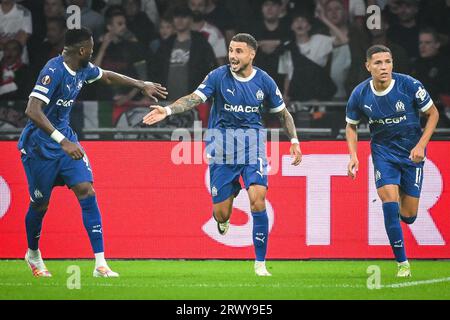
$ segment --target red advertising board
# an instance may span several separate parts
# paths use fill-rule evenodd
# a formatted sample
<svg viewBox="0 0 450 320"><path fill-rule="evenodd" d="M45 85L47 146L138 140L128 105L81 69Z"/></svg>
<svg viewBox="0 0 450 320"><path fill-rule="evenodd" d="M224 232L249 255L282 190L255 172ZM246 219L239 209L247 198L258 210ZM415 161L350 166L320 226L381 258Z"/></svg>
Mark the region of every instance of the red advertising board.
<svg viewBox="0 0 450 320"><path fill-rule="evenodd" d="M225 237L219 235L211 215L212 205L209 191L208 166L204 163L176 164L173 160L180 147L179 142L83 142L94 172L94 185L102 214L106 256L112 258L140 258L253 259L250 212L246 191L242 190L235 202L230 231ZM303 162L299 167L290 166L289 143L271 144L267 148L272 155L267 206L270 223L270 236L268 259L349 258L391 258L392 254L385 235L381 205L374 186L368 142L359 142L360 167L356 181L345 176L348 159L346 142L302 142ZM450 142L434 142L429 145L418 218L412 226L403 225L407 253L410 258L450 258L450 168L448 161ZM24 221L29 202L26 179L15 142L0 142L0 258L22 258L27 247ZM74 194L64 186L54 189L44 224L41 240L41 249L46 258L86 258L92 256L88 239L83 226L80 208ZM184 158L195 161L194 150L201 148L201 143L194 146L185 143Z"/></svg>

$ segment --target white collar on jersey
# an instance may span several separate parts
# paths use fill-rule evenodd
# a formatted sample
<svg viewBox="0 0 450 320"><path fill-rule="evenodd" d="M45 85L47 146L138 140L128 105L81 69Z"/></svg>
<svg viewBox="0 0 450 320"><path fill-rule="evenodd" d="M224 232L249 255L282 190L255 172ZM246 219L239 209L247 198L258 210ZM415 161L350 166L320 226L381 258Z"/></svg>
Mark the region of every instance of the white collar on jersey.
<svg viewBox="0 0 450 320"><path fill-rule="evenodd" d="M76 74L76 72L71 69L70 68L63 60L63 64L67 71L73 76L77 75Z"/></svg>
<svg viewBox="0 0 450 320"><path fill-rule="evenodd" d="M246 78L242 77L239 76L230 69L231 73L236 80L243 82L247 82L253 79L256 74L257 70L255 69L253 69L252 73L247 77Z"/></svg>
<svg viewBox="0 0 450 320"><path fill-rule="evenodd" d="M384 91L380 92L375 90L373 83L373 80L370 80L370 86L372 90L373 93L377 96L384 96L388 94L392 89L393 88L395 83L395 79L392 79L390 84Z"/></svg>

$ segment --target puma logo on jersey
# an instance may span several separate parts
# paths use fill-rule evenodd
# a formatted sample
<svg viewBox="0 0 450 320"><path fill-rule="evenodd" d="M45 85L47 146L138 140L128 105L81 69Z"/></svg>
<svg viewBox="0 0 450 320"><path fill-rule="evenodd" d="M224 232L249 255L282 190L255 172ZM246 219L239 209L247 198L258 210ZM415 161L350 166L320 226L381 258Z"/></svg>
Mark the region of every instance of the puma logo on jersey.
<svg viewBox="0 0 450 320"><path fill-rule="evenodd" d="M49 68L50 71L54 72L56 69L57 68Z"/></svg>
<svg viewBox="0 0 450 320"><path fill-rule="evenodd" d="M371 111L369 112L372 112L371 105L370 107L366 105L363 106Z"/></svg>
<svg viewBox="0 0 450 320"><path fill-rule="evenodd" d="M234 89L235 90L227 89L227 92L229 92L234 96L235 95L234 91L236 90Z"/></svg>

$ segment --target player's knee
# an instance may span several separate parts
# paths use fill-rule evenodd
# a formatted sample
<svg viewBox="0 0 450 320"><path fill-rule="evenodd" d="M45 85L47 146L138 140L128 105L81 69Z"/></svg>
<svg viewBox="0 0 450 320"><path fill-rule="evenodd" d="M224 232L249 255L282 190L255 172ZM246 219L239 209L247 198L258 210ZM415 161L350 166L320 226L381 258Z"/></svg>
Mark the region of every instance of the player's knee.
<svg viewBox="0 0 450 320"><path fill-rule="evenodd" d="M265 210L265 199L263 198L254 198L256 199L251 199L250 204L252 213L253 212L258 212L264 210Z"/></svg>
<svg viewBox="0 0 450 320"><path fill-rule="evenodd" d="M46 212L48 208L49 202L40 202L42 203L31 202L30 205L33 210L40 213L44 213Z"/></svg>
<svg viewBox="0 0 450 320"><path fill-rule="evenodd" d="M223 223L227 221L228 221L230 214L226 211L228 210L216 209L214 211L214 216L217 222L218 221L219 223Z"/></svg>
<svg viewBox="0 0 450 320"><path fill-rule="evenodd" d="M383 203L392 202L399 202L399 200L398 195L392 194L379 194L379 196L381 200Z"/></svg>
<svg viewBox="0 0 450 320"><path fill-rule="evenodd" d="M400 215L401 220L405 223L408 224L413 224L415 221L417 217L418 216L412 216L406 217L402 215Z"/></svg>
<svg viewBox="0 0 450 320"><path fill-rule="evenodd" d="M400 214L400 218L404 223L409 224L413 224L415 221L417 217L417 211L413 212L414 211L409 211L405 212L403 209Z"/></svg>
<svg viewBox="0 0 450 320"><path fill-rule="evenodd" d="M91 196L93 196L95 195L95 191L91 183L83 183L73 187L73 191L74 191L78 199L81 200Z"/></svg>

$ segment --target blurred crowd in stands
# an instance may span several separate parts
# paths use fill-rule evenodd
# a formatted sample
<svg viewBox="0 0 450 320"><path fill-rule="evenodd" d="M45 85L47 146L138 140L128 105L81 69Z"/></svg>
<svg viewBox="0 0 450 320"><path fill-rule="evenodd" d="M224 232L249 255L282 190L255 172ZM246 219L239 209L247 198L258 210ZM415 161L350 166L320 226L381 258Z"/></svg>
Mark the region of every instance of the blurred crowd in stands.
<svg viewBox="0 0 450 320"><path fill-rule="evenodd" d="M320 101L332 101L345 102L355 85L370 76L364 66L366 49L373 44L385 44L393 51L395 72L410 74L421 81L430 93L441 114L440 127L449 127L450 107L450 0L183 0L0 0L0 109L6 101L27 99L40 71L47 61L62 52L67 16L66 8L72 4L81 7L81 25L92 30L95 43L93 62L103 68L119 72L136 78L158 82L166 86L169 92L168 100L173 100L192 92L212 69L227 62L228 43L237 32L249 32L260 42L255 64L265 70L275 79L287 102L318 101L317 105L304 110L314 125L324 127L335 121L344 122L343 111L331 112L320 105ZM80 99L110 101L118 113L137 106L148 106L151 102L137 90L109 87L96 83L84 87ZM190 126L194 118L208 122L209 104L198 106L194 113L179 118L177 126ZM376 5L382 9L380 28L369 30L366 23L368 17L367 6ZM267 119L268 126L277 126L277 122Z"/></svg>

